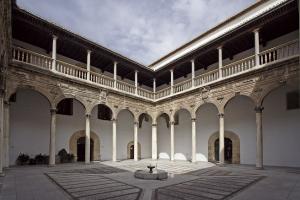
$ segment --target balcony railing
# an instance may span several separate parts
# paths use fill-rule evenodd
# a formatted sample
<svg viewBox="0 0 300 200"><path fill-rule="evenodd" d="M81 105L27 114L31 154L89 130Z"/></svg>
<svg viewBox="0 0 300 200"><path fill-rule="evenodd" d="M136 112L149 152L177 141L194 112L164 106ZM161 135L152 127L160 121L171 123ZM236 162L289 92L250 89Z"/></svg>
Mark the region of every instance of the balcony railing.
<svg viewBox="0 0 300 200"><path fill-rule="evenodd" d="M242 59L224 66L222 68L213 70L195 77L194 80L194 88L191 79L178 83L173 86L173 94L170 87L165 88L154 93L151 91L140 88L137 89L137 95L136 93L136 89L134 85L118 80L116 82L116 89L114 79L99 73L90 71L90 73L85 69L59 60L55 60L55 69L52 69L53 59L47 56L39 54L35 52L17 47L13 47L12 54L13 61L30 64L30 65L45 69L62 75L80 80L83 80L88 82L94 84L120 91L146 99L151 100L158 100L170 97L174 94L180 93L204 86L219 81L251 71L263 67L267 64L290 58L294 56L299 56L299 43L297 39L264 51L258 55L259 65L255 66L255 55ZM220 70L222 74L221 78L219 74Z"/></svg>

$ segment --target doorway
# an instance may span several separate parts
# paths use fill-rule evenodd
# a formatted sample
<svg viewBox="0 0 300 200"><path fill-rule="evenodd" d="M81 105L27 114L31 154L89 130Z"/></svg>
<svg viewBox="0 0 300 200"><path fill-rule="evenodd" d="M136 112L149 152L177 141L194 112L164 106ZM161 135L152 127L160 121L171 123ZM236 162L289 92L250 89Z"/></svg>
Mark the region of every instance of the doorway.
<svg viewBox="0 0 300 200"><path fill-rule="evenodd" d="M80 137L77 141L77 161L85 161L85 137ZM94 154L93 156L94 148L94 143L93 139L90 139L90 160L93 161L94 159Z"/></svg>
<svg viewBox="0 0 300 200"><path fill-rule="evenodd" d="M228 138L225 137L224 146L224 158L226 163L232 163L232 140ZM219 139L220 138L216 139L214 144L215 148L215 160L218 161L219 161Z"/></svg>

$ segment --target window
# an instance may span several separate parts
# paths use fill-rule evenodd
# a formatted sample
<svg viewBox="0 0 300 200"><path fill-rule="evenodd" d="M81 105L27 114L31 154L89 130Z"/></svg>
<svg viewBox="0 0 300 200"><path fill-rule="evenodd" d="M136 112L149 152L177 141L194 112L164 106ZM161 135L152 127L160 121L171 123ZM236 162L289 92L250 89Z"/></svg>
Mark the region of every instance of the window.
<svg viewBox="0 0 300 200"><path fill-rule="evenodd" d="M287 96L287 110L298 109L300 108L300 98L299 91L291 91L293 92L288 92L286 98Z"/></svg>
<svg viewBox="0 0 300 200"><path fill-rule="evenodd" d="M63 99L57 106L57 114L66 115L73 115L73 99Z"/></svg>
<svg viewBox="0 0 300 200"><path fill-rule="evenodd" d="M108 107L104 105L98 105L98 119L105 120L111 120L112 118L112 112L109 107Z"/></svg>

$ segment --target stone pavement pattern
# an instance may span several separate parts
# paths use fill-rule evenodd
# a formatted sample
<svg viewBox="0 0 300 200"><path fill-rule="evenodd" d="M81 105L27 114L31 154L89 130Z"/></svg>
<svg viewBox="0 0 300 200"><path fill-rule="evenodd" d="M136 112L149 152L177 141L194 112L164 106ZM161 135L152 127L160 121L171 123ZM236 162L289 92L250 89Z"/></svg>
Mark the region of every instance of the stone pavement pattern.
<svg viewBox="0 0 300 200"><path fill-rule="evenodd" d="M150 162L157 165L159 169L168 169L167 171L172 172L167 180L163 181L152 180L150 181L133 178L133 171L140 168L144 169L149 164L150 160L142 160L137 162L131 161L123 161L114 163L109 161L87 165L82 163L64 164L58 165L54 167L40 166L13 167L5 171L5 177L0 177L0 200L46 200L91 199L146 199L150 200L161 199L207 199L212 200L216 199L247 200L300 200L300 169L284 168L268 168L264 170L257 170L252 166L247 166L231 165L223 167L217 167L210 163L204 163L174 162L164 161Z"/></svg>
<svg viewBox="0 0 300 200"><path fill-rule="evenodd" d="M47 175L53 180L75 199L84 200L93 199L97 199L118 200L116 199L125 200L134 200L139 199L142 191L141 189L124 183L107 178L97 174L89 174L83 173L79 174L73 173L48 173Z"/></svg>

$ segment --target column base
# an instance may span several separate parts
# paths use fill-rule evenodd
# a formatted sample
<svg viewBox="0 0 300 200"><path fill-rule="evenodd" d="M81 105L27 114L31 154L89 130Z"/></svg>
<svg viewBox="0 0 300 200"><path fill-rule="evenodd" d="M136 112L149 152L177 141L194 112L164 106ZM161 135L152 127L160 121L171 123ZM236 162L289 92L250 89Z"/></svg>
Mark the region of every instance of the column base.
<svg viewBox="0 0 300 200"><path fill-rule="evenodd" d="M264 167L263 166L261 167L256 166L256 170L264 170Z"/></svg>
<svg viewBox="0 0 300 200"><path fill-rule="evenodd" d="M57 165L53 164L48 164L48 167L55 167Z"/></svg>

